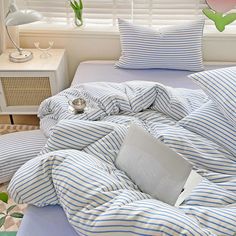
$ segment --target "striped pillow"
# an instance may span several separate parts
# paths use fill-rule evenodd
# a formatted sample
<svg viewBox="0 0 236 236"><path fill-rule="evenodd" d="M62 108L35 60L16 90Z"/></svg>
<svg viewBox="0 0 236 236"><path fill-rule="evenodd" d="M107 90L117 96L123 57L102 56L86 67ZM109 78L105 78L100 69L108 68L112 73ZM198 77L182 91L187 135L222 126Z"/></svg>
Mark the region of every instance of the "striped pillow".
<svg viewBox="0 0 236 236"><path fill-rule="evenodd" d="M189 76L195 82L206 92L219 107L222 112L236 128L236 67L231 67L209 71L193 74Z"/></svg>
<svg viewBox="0 0 236 236"><path fill-rule="evenodd" d="M46 143L46 139L40 130L35 130L33 131L25 131L14 133L4 135L0 136L0 183L3 183L9 181L15 172L25 163L29 160L37 156Z"/></svg>
<svg viewBox="0 0 236 236"><path fill-rule="evenodd" d="M118 67L130 69L141 69L162 68L182 70L197 71L203 70L202 47L202 34L204 26L204 20L202 19L196 21L192 21L184 25L162 28L157 31L153 29L140 26L134 25L122 19L118 19L122 52L122 54L119 60L116 64Z"/></svg>
<svg viewBox="0 0 236 236"><path fill-rule="evenodd" d="M233 126L231 124L219 110L218 108L212 100L210 100L205 104L201 107L177 123L181 126L210 140L218 144L223 147L234 155L236 155L236 128Z"/></svg>

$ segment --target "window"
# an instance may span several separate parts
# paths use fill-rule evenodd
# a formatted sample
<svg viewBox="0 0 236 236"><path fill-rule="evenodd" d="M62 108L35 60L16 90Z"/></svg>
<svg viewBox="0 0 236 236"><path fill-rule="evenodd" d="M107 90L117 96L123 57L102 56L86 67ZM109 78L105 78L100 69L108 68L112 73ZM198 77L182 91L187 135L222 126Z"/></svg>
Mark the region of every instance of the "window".
<svg viewBox="0 0 236 236"><path fill-rule="evenodd" d="M105 26L115 26L117 17L131 20L135 23L143 25L154 26L152 27L163 25L172 25L197 18L203 15L202 10L207 7L205 0L83 0L84 6L84 12L83 16L86 25ZM36 10L40 12L44 15L44 22L48 23L69 24L73 24L73 12L69 5L69 0L18 0L17 2L20 8L27 8ZM213 21L208 20L205 22L209 25L213 25ZM236 27L236 23L234 23L230 26Z"/></svg>

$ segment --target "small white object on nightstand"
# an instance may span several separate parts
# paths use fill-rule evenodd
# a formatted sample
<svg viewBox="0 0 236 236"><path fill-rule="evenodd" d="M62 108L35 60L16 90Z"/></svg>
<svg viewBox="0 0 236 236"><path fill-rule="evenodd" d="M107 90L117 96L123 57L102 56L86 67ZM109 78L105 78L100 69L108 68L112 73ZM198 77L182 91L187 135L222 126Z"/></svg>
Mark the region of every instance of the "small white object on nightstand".
<svg viewBox="0 0 236 236"><path fill-rule="evenodd" d="M31 61L19 64L10 62L8 58L10 49L0 56L0 114L37 114L38 107L43 100L58 93L69 86L67 63L64 49L54 49L50 50L51 57L45 58L40 58L41 52L36 49L32 49L34 57Z"/></svg>

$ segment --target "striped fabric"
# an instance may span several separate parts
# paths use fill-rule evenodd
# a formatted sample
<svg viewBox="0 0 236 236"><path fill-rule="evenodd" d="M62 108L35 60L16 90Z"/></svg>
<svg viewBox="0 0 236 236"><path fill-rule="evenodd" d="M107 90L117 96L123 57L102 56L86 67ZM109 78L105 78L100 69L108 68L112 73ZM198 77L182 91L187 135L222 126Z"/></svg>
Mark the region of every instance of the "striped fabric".
<svg viewBox="0 0 236 236"><path fill-rule="evenodd" d="M58 204L62 206L70 223L79 235L168 235L172 236L185 235L193 236L224 235L233 235L236 231L236 163L235 156L228 150L213 140L184 128L178 124L178 118L170 117L170 114L178 111L179 117L183 117L191 111L195 112L196 108L207 106L210 102L205 103L206 95L183 91L173 92L180 106L185 107L186 103L189 109L182 110L173 106L161 112L153 105L160 100L169 107L171 102L170 96L161 96L158 92L162 86L154 83L148 84L133 82L122 84L113 84L104 86L93 84L91 88L87 85L83 86L83 91L78 87L67 90L44 102L44 106L40 110L40 115L45 124L54 120L56 124L50 131L50 137L40 156L29 161L16 172L9 186L9 192L16 202L44 206ZM117 169L114 163L130 122L134 122L148 131L154 136L191 162L199 174L203 175L204 180L193 192L179 208L172 207L140 191L124 172ZM98 109L85 114L73 115L69 113L66 107L67 101L85 93L95 101ZM169 88L165 88L168 95Z"/></svg>
<svg viewBox="0 0 236 236"><path fill-rule="evenodd" d="M195 90L174 88L159 85L157 89L158 94L156 99L153 105L153 109L161 112L168 115L174 119L179 120L183 118L190 113L201 106L202 104L208 100L208 97L199 90Z"/></svg>
<svg viewBox="0 0 236 236"><path fill-rule="evenodd" d="M202 51L202 35L204 24L204 20L202 19L177 26L162 28L158 30L158 31L150 28L146 28L142 26L134 25L122 19L118 19L122 54L116 65L121 68L132 69L139 69L162 68L182 70L197 71L203 70Z"/></svg>
<svg viewBox="0 0 236 236"><path fill-rule="evenodd" d="M217 143L233 154L236 158L236 129L224 116L219 110L213 101L209 101L201 107L177 123L187 129L192 131Z"/></svg>
<svg viewBox="0 0 236 236"><path fill-rule="evenodd" d="M48 138L52 133L51 127L61 120L88 120L92 121L105 119L110 115L125 114L134 115L146 109L150 108L157 111L160 111L164 114L176 120L181 119L200 106L202 103L207 101L207 96L201 90L175 89L153 82L139 81L130 81L123 83L106 83L102 82L82 84L63 91L57 95L47 99L40 106L38 115L40 118L40 124L43 131ZM68 101L79 97L83 98L89 103L96 104L95 108L85 113L76 115L72 114L68 111Z"/></svg>
<svg viewBox="0 0 236 236"><path fill-rule="evenodd" d="M193 74L189 76L195 82L206 92L219 107L219 108L223 113L232 123L236 128L236 67L231 67L209 71Z"/></svg>
<svg viewBox="0 0 236 236"><path fill-rule="evenodd" d="M0 136L0 183L3 183L9 181L13 175L19 168L21 166L29 160L37 156L42 148L46 144L46 139L42 133L42 132L38 130L32 131L25 131L9 134L7 134Z"/></svg>

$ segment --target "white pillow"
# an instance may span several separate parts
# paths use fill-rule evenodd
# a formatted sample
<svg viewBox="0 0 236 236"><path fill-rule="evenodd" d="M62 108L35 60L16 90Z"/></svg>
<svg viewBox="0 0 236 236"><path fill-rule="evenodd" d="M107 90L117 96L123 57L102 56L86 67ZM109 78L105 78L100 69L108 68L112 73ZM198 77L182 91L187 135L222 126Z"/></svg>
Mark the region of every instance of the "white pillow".
<svg viewBox="0 0 236 236"><path fill-rule="evenodd" d="M43 148L46 142L46 138L40 130L35 130L31 131L25 131L7 134L0 136L0 183L3 183L9 181L16 171L25 163L29 160L37 156L42 148Z"/></svg>
<svg viewBox="0 0 236 236"><path fill-rule="evenodd" d="M127 21L118 18L122 54L119 60L116 64L118 67L130 69L141 69L162 68L183 70L196 71L200 71L204 69L202 55L202 34L204 26L204 19L194 21L181 25L170 27L165 27L158 30L132 24Z"/></svg>
<svg viewBox="0 0 236 236"><path fill-rule="evenodd" d="M218 107L231 123L236 127L236 67L230 67L226 68L208 71L193 74L189 76L195 82L208 94L217 105Z"/></svg>

